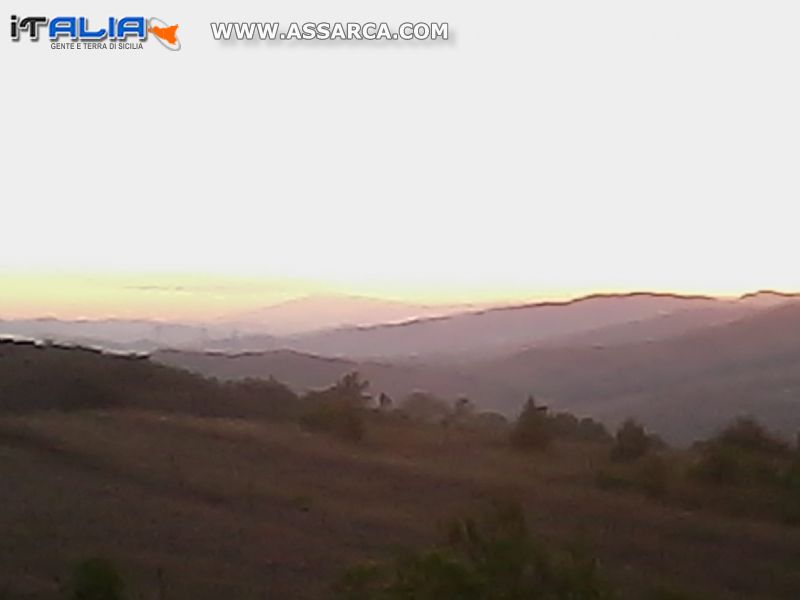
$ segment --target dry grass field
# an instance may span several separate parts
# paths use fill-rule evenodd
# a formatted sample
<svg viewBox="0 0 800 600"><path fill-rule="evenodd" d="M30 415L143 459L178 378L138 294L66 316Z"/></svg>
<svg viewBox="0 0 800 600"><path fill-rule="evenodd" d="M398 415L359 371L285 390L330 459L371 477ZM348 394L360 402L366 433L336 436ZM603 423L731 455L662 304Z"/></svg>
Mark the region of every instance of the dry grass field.
<svg viewBox="0 0 800 600"><path fill-rule="evenodd" d="M112 410L64 413L56 411L0 417L0 599L59 598L59 588L77 560L93 556L109 557L120 567L134 598L187 600L325 598L344 568L365 560L392 557L398 548L423 546L434 541L444 520L475 511L493 499L513 499L525 507L535 532L554 547L580 542L599 558L602 571L626 598L800 598L800 530L761 515L734 514L652 498L638 492L597 485L598 473L608 466L607 447L586 443L559 442L543 454L515 454L498 435L451 430L388 419L371 419L365 441L355 445L303 430L297 424L165 414L150 411Z"/></svg>

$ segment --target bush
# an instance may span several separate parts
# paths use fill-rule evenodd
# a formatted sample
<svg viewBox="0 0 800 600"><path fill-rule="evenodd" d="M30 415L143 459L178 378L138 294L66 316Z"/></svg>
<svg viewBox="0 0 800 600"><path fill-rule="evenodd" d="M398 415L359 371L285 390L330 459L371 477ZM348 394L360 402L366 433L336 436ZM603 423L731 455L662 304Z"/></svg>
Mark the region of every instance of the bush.
<svg viewBox="0 0 800 600"><path fill-rule="evenodd" d="M735 448L718 444L713 444L705 448L700 458L692 467L690 473L695 477L703 481L719 485L731 485L740 483L744 480L746 468L743 462L741 454Z"/></svg>
<svg viewBox="0 0 800 600"><path fill-rule="evenodd" d="M648 495L654 498L663 498L669 493L669 487L673 474L669 464L665 459L658 455L654 455L647 458L639 464L635 475L635 479L637 486Z"/></svg>
<svg viewBox="0 0 800 600"><path fill-rule="evenodd" d="M786 454L789 450L788 444L771 435L763 426L754 419L744 417L736 420L718 435L715 439L716 443L739 448L743 450L768 454Z"/></svg>
<svg viewBox="0 0 800 600"><path fill-rule="evenodd" d="M422 391L416 391L404 398L399 407L401 412L413 420L426 423L441 423L449 419L452 413L451 406L444 400L432 394Z"/></svg>
<svg viewBox="0 0 800 600"><path fill-rule="evenodd" d="M612 438L605 426L601 423L590 418L583 418L579 420L577 433L576 434L578 438L586 441L609 442Z"/></svg>
<svg viewBox="0 0 800 600"><path fill-rule="evenodd" d="M508 432L509 424L508 420L502 415L498 413L489 411L479 412L473 415L470 420L468 426L475 431L480 431L490 433L505 434Z"/></svg>
<svg viewBox="0 0 800 600"><path fill-rule="evenodd" d="M114 564L103 558L94 558L82 562L75 567L66 595L67 600L121 600L124 596L124 583Z"/></svg>
<svg viewBox="0 0 800 600"><path fill-rule="evenodd" d="M570 413L564 412L558 412L549 416L552 431L554 436L560 438L572 439L589 442L606 442L612 438L603 424L590 418L583 418L579 419Z"/></svg>
<svg viewBox="0 0 800 600"><path fill-rule="evenodd" d="M792 456L788 444L774 437L755 420L748 418L739 418L712 439L697 446L700 452L700 457L691 470L691 474L704 481L719 485L764 484L774 487L784 487L791 489L795 484L800 485L800 474L794 471L794 461L786 462Z"/></svg>
<svg viewBox="0 0 800 600"><path fill-rule="evenodd" d="M546 449L550 446L553 436L553 428L545 407L536 406L535 399L531 396L527 401L510 434L510 442L514 448L522 450L532 450L541 451Z"/></svg>
<svg viewBox="0 0 800 600"><path fill-rule="evenodd" d="M676 475L675 469L665 458L654 454L632 465L610 465L597 471L595 478L595 483L600 489L609 490L627 490L641 492L653 498L664 499L670 492L670 487Z"/></svg>
<svg viewBox="0 0 800 600"><path fill-rule="evenodd" d="M356 442L363 440L365 433L364 417L359 409L351 407L326 403L318 403L309 408L300 421L303 426L312 431L328 433L345 441Z"/></svg>
<svg viewBox="0 0 800 600"><path fill-rule="evenodd" d="M800 497L800 458L794 458L785 470L783 474L783 482L786 489L792 493L796 494L799 499Z"/></svg>
<svg viewBox="0 0 800 600"><path fill-rule="evenodd" d="M287 386L271 377L266 380L250 378L236 381L231 381L221 384L222 392L232 399L258 407L258 412L268 419L279 421L296 420L301 416L302 406L297 395Z"/></svg>
<svg viewBox="0 0 800 600"><path fill-rule="evenodd" d="M618 430L616 434L614 444L611 450L611 459L617 461L633 461L645 455L651 449L651 441L643 427L632 419L627 419Z"/></svg>
<svg viewBox="0 0 800 600"><path fill-rule="evenodd" d="M356 371L345 375L333 385L323 390L311 392L303 398L302 403L306 408L300 419L301 424L311 430L329 433L347 441L361 441L365 434L365 425L364 416L371 398L365 393L370 383L363 380Z"/></svg>
<svg viewBox="0 0 800 600"><path fill-rule="evenodd" d="M562 600L603 600L615 597L599 576L596 561L575 550L561 553L550 551L531 535L522 511L517 506L496 506L486 516L478 520L469 518L456 521L450 526L446 539L431 549L410 553L389 565L372 564L349 570L335 589L337 597L343 600L529 600L543 599Z"/></svg>

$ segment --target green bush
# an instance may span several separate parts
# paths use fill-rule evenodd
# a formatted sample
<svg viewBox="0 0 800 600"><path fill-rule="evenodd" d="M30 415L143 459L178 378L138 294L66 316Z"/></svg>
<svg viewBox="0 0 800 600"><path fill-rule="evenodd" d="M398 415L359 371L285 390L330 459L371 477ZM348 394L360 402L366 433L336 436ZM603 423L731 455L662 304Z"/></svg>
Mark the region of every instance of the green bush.
<svg viewBox="0 0 800 600"><path fill-rule="evenodd" d="M124 598L124 583L114 564L106 559L100 558L92 558L79 563L73 571L66 595L66 600L120 600Z"/></svg>
<svg viewBox="0 0 800 600"><path fill-rule="evenodd" d="M443 542L430 549L410 553L387 565L371 564L349 570L335 588L337 598L344 600L535 600L606 600L615 596L599 576L596 561L578 551L556 552L549 550L530 534L523 512L517 506L496 506L482 519L464 519L453 522Z"/></svg>

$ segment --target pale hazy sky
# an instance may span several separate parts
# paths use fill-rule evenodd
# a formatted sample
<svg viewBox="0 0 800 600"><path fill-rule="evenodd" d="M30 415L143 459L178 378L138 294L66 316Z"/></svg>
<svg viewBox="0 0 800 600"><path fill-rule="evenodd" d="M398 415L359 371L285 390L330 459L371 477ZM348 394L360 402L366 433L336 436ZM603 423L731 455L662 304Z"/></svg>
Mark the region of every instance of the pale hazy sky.
<svg viewBox="0 0 800 600"><path fill-rule="evenodd" d="M181 52L168 52L153 41L141 52L54 51L47 44L0 42L4 69L0 259L0 315L31 313L171 314L179 311L211 314L299 294L330 290L431 301L561 296L591 291L643 289L729 293L761 288L800 289L797 261L800 179L800 6L796 0L761 2L691 0L605 2L307 1L247 2L173 8L158 2L137 2L135 13L180 23ZM449 21L453 39L446 43L221 43L210 38L209 20ZM68 12L100 20L112 10L106 2L70 2ZM64 15L62 2L39 2L25 14Z"/></svg>

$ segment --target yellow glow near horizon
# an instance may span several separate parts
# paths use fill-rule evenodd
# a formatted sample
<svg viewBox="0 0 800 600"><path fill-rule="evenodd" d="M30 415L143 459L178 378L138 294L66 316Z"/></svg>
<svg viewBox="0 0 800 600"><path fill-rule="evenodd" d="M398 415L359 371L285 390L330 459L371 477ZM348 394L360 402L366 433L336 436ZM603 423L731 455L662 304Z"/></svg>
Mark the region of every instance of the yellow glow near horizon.
<svg viewBox="0 0 800 600"><path fill-rule="evenodd" d="M618 288L552 289L546 290L461 288L449 290L432 287L421 289L393 287L381 289L368 285L346 287L298 280L224 276L164 274L139 275L103 274L0 274L0 318L26 318L53 317L65 319L136 318L185 321L213 320L260 308L298 297L334 294L348 294L421 304L509 304L550 300L563 300L595 293L622 293L636 291L651 291L731 297L758 290L754 288L679 289L622 287Z"/></svg>
<svg viewBox="0 0 800 600"><path fill-rule="evenodd" d="M145 82L96 99L74 90L106 79L110 54L99 52L52 53L44 44L6 44L5 77L15 85L3 98L6 119L0 145L0 316L134 316L191 319L225 315L303 295L335 292L428 303L511 302L638 290L731 295L761 289L800 290L797 231L800 220L800 79L794 76L800 51L800 3L783 1L757 11L752 3L709 0L679 3L621 2L505 2L495 6L451 0L392 3L336 2L278 2L274 9L289 21L307 15L353 14L401 22L415 14L451 21L454 38L443 44L219 44L199 24L263 13L263 2L243 0L232 9L194 2L182 26L184 50L169 56L158 45L112 57L128 81ZM107 2L84 0L82 11L93 20L108 14Z"/></svg>

